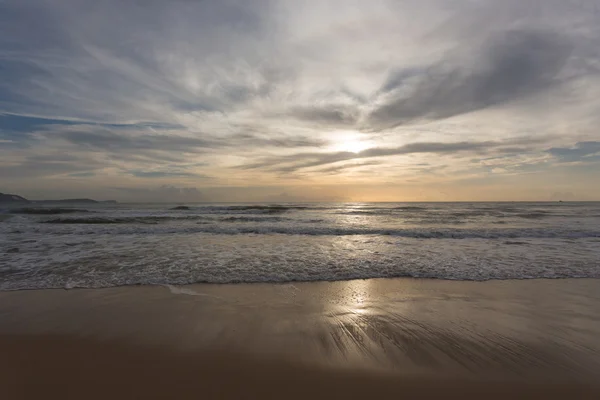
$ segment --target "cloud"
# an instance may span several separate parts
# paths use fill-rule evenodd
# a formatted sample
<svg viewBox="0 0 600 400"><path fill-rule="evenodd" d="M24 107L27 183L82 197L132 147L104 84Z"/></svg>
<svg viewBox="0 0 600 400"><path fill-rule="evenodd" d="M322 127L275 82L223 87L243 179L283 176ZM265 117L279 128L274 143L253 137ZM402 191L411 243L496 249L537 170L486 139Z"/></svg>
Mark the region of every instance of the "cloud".
<svg viewBox="0 0 600 400"><path fill-rule="evenodd" d="M382 157L416 154L444 154L473 153L485 153L492 150L505 153L511 150L510 146L513 142L502 142L487 141L483 142L459 142L451 143L433 142L411 143L399 147L389 148L371 148L358 153L351 152L311 153L299 153L283 156L268 157L257 162L239 166L242 169L257 169L262 168L273 171L284 173L294 172L301 169L319 166L349 160Z"/></svg>
<svg viewBox="0 0 600 400"><path fill-rule="evenodd" d="M94 172L81 172L79 173L72 173L67 176L73 177L86 178L92 177L96 175Z"/></svg>
<svg viewBox="0 0 600 400"><path fill-rule="evenodd" d="M345 171L364 167L381 165L382 163L379 161L368 161L366 162L352 163L340 165L333 166L317 170L315 173L322 174L337 174Z"/></svg>
<svg viewBox="0 0 600 400"><path fill-rule="evenodd" d="M218 136L200 132L190 132L177 125L143 124L108 124L84 123L69 121L60 121L34 118L35 122L31 122L32 118L27 118L27 122L17 128L26 129L30 139L45 140L62 140L83 148L115 151L136 150L161 150L169 152L196 152L207 149L244 147L317 147L321 146L326 142L322 139L297 135L279 134L267 131L266 134L236 133L226 136ZM14 132L13 129L6 132Z"/></svg>
<svg viewBox="0 0 600 400"><path fill-rule="evenodd" d="M157 1L146 2L143 6L134 2L107 1L93 7L93 17L89 12L92 2L66 1L51 5L42 0L32 1L28 8L13 0L2 3L4 13L12 23L3 24L0 33L19 40L19 48L8 47L1 53L11 74L18 82L8 85L12 100L19 98L18 107L12 108L11 101L4 104L10 111L40 115L63 115L66 106L81 119L103 122L163 121L172 117L174 111L228 111L246 103L254 96L267 94L270 84L260 72L252 73L247 67L257 67L262 55L256 53L258 43L268 35L270 2L258 0L244 2L229 0L217 3L175 0L168 5ZM26 32L20 25L38 26L36 32Z"/></svg>
<svg viewBox="0 0 600 400"><path fill-rule="evenodd" d="M127 151L134 150L138 151L151 150L161 150L169 152L196 152L220 145L217 141L213 141L200 138L161 134L126 135L111 131L85 131L71 130L69 131L52 133L52 138L57 139L61 139L84 148L88 148L115 151Z"/></svg>
<svg viewBox="0 0 600 400"><path fill-rule="evenodd" d="M466 62L459 58L462 54L447 57L442 63L419 69L412 68L393 72L381 88L380 95L384 100L382 105L376 107L368 117L369 125L378 129L387 128L420 120L448 118L460 114L467 113L536 93L558 83L555 79L565 64L572 51L572 45L567 38L553 31L523 29L499 32L479 46L472 49Z"/></svg>
<svg viewBox="0 0 600 400"><path fill-rule="evenodd" d="M143 171L135 170L126 172L132 175L141 178L163 178L184 177L203 178L205 179L209 176L189 172L181 171Z"/></svg>
<svg viewBox="0 0 600 400"><path fill-rule="evenodd" d="M328 105L321 107L314 106L310 107L295 107L288 113L292 117L302 121L311 122L319 124L334 125L349 127L354 126L357 121L358 113L356 109L345 106Z"/></svg>
<svg viewBox="0 0 600 400"><path fill-rule="evenodd" d="M10 164L0 163L0 176L15 179L30 178L45 177L57 175L79 173L90 173L105 166L91 160L83 159L75 159L71 161L48 161L32 159L28 159L21 162Z"/></svg>
<svg viewBox="0 0 600 400"><path fill-rule="evenodd" d="M298 135L279 135L270 133L270 137L266 135L250 134L240 134L232 136L224 140L224 146L231 147L240 147L244 148L253 147L273 147L288 148L311 147L320 147L327 143L325 140L320 138L315 138Z"/></svg>
<svg viewBox="0 0 600 400"><path fill-rule="evenodd" d="M63 188L75 190L85 185L143 186L168 181L174 187L230 187L253 198L287 192L300 197L304 189L288 190L286 184L310 185L329 180L327 175L354 168L375 172L368 177L375 183L389 182L389 166L400 161L421 163L444 154L446 179L459 179L477 165L481 180L499 170L527 174L531 168L548 173L565 161L588 163L598 156L590 152L600 121L600 26L596 0L525 2L521 1L421 0L353 2L343 0L300 2L288 0L158 1L29 0L0 0L0 184L51 191L64 178ZM402 170L411 172L415 180L432 178L426 169L414 170L404 164ZM489 160L471 164L471 158L505 157L502 162ZM371 148L356 154L332 149ZM257 188L278 187L277 191L241 189L249 185ZM525 135L532 140L523 143L515 139ZM227 198L244 198L227 191ZM572 176L582 172L572 167Z"/></svg>

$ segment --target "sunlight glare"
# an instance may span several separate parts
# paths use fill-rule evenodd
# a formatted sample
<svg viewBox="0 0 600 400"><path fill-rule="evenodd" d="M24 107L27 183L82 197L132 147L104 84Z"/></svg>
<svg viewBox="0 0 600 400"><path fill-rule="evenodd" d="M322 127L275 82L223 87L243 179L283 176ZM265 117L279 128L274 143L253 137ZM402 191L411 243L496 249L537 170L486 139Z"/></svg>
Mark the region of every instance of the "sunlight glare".
<svg viewBox="0 0 600 400"><path fill-rule="evenodd" d="M363 140L361 134L354 132L338 132L332 136L332 145L331 149L334 151L345 152L359 153L364 150L368 149L372 145L367 141Z"/></svg>

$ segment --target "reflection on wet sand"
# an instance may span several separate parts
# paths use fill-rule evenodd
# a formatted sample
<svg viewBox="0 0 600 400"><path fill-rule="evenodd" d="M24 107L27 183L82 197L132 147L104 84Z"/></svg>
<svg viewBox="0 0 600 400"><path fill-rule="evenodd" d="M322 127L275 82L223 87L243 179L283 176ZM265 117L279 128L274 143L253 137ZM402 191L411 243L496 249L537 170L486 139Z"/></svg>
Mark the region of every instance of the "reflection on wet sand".
<svg viewBox="0 0 600 400"><path fill-rule="evenodd" d="M297 360L335 365L369 367L409 373L430 372L434 373L507 375L515 377L558 376L562 378L591 379L600 369L600 281L590 280L463 282L404 279L384 279L341 282L299 283L280 285L260 284L246 285L193 285L185 287L135 287L94 290L8 292L0 293L0 333L57 333L128 339L140 343L151 343L187 348L234 349L249 353L282 355Z"/></svg>

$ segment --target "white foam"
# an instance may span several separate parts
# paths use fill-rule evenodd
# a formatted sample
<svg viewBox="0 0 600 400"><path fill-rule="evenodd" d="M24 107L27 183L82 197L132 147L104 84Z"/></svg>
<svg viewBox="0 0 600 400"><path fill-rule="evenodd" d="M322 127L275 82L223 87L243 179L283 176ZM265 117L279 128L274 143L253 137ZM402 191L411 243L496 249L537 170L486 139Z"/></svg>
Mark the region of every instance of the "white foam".
<svg viewBox="0 0 600 400"><path fill-rule="evenodd" d="M67 290L78 288L84 288L88 287L88 284L86 282L82 281L68 280L64 285L64 289Z"/></svg>
<svg viewBox="0 0 600 400"><path fill-rule="evenodd" d="M189 288L168 284L163 286L167 287L172 294L179 295L202 296L214 298L218 299L222 299L221 297L208 294L198 292Z"/></svg>

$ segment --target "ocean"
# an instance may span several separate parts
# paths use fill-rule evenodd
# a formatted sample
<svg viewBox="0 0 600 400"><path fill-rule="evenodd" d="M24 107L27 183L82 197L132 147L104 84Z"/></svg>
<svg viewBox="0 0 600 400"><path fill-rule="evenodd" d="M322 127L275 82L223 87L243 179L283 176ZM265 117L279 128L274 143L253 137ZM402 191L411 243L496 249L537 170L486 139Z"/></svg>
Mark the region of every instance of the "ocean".
<svg viewBox="0 0 600 400"><path fill-rule="evenodd" d="M501 203L318 203L252 204L93 204L66 206L0 206L0 290L56 288L94 288L130 285L179 285L204 282L209 283L320 281L397 277L431 278L453 280L490 280L552 278L600 278L600 202L531 203L505 202Z"/></svg>

